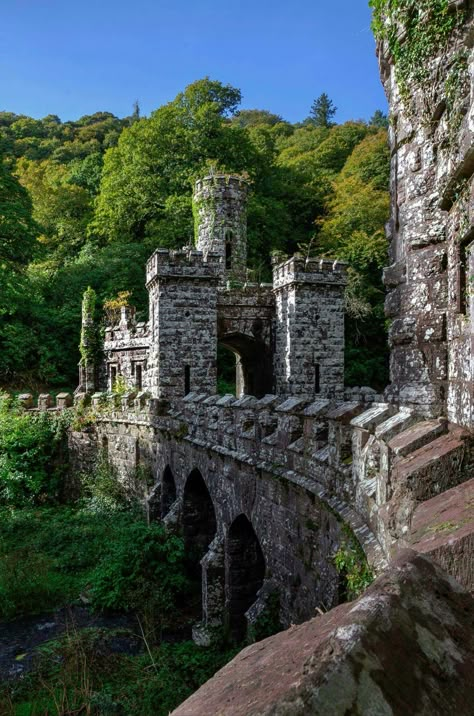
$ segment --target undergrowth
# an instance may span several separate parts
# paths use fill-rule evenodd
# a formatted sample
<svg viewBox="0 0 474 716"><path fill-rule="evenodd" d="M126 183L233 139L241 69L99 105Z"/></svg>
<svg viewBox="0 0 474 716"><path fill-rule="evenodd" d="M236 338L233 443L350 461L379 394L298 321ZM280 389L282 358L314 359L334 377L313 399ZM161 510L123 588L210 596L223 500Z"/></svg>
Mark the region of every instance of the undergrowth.
<svg viewBox="0 0 474 716"><path fill-rule="evenodd" d="M202 648L189 641L174 644L164 643L138 655L130 655L107 653L108 643L114 637L97 630L76 631L73 627L61 640L50 642L42 647L35 670L22 680L0 690L1 703L5 704L0 716L28 716L78 714L93 716L108 716L114 714L125 716L166 716L235 655L237 649Z"/></svg>

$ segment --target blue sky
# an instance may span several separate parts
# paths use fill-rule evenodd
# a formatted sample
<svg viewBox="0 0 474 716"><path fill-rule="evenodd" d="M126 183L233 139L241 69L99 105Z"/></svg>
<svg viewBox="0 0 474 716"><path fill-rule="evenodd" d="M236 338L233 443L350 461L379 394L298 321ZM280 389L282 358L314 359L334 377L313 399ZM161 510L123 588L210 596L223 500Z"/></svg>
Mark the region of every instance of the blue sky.
<svg viewBox="0 0 474 716"><path fill-rule="evenodd" d="M2 18L0 28L0 109L40 117L51 113L59 115L63 121L102 110L121 116L129 115L136 99L144 115L175 97L187 84L206 75L241 89L243 96L242 108L268 109L295 123L307 116L312 100L325 90L338 107L337 122L353 118L369 118L377 108L387 109L379 79L367 0L166 0L0 0Z"/></svg>

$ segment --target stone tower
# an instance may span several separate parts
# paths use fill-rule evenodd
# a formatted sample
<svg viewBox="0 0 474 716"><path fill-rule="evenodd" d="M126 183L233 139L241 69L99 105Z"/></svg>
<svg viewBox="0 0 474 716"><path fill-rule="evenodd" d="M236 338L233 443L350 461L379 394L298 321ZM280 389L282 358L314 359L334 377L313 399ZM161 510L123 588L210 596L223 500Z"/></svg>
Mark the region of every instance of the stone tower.
<svg viewBox="0 0 474 716"><path fill-rule="evenodd" d="M275 355L274 366L277 394L299 396L320 396L324 398L339 399L343 397L344 389L344 291L346 283L345 266L339 262L316 259L305 260L297 255L282 264L273 266L273 286L276 302Z"/></svg>
<svg viewBox="0 0 474 716"><path fill-rule="evenodd" d="M384 278L387 289L386 314L390 320L391 384L386 392L389 399L414 408L427 416L446 415L450 421L468 427L474 426L474 375L473 344L474 322L472 292L474 276L474 94L473 3L466 0L449 0L441 29L437 16L429 12L414 14L406 25L402 9L392 9L380 24L377 50L382 79L390 106L391 184L391 217L388 227L390 265L385 271ZM443 31L443 40L434 41L429 57L413 62L422 41ZM394 34L389 31L395 25L398 29Z"/></svg>
<svg viewBox="0 0 474 716"><path fill-rule="evenodd" d="M209 252L205 261L202 254L196 251L170 251L165 249L155 251L148 261L146 271L149 302L150 345L148 359L148 384L153 397L169 400L182 398L191 391L216 394L217 330L217 287L220 275L220 256Z"/></svg>
<svg viewBox="0 0 474 716"><path fill-rule="evenodd" d="M232 281L242 282L246 281L247 257L247 208L248 184L242 177L228 175L212 175L196 181L193 199L193 208L195 219L195 238L197 249L203 252L205 260L209 253L215 253L221 257L221 282Z"/></svg>

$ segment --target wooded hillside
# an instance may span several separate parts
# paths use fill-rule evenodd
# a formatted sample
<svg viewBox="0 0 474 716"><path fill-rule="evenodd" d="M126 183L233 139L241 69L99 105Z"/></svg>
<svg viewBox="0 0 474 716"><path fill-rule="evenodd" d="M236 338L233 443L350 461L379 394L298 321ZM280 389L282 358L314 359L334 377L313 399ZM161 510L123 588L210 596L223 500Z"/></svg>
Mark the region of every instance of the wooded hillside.
<svg viewBox="0 0 474 716"><path fill-rule="evenodd" d="M295 126L265 110L239 110L241 91L206 78L190 85L172 101L142 119L137 106L130 117L120 119L105 111L65 123L53 114L39 120L0 111L0 382L9 387L75 386L82 292L91 285L102 301L116 296L121 291L129 291L142 319L146 317L147 297L144 285L145 259L158 247L179 248L193 239L191 196L193 179L212 168L247 174L253 186L249 206L249 257L254 280L270 280L270 252L315 254L346 259L351 266L348 299L346 379L349 384L369 384L381 388L386 382L386 348L381 270L386 263L386 243L383 227L389 212L388 178L389 160L384 116L377 111L370 122L356 121L332 124L333 105L326 94L314 101L310 117Z"/></svg>

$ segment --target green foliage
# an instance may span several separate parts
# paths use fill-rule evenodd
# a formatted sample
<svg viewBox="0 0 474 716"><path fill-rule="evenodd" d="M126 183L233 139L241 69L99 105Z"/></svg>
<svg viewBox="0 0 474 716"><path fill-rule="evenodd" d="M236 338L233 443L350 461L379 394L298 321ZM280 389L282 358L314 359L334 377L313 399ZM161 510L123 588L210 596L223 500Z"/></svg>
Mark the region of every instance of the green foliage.
<svg viewBox="0 0 474 716"><path fill-rule="evenodd" d="M360 545L350 529L346 526L345 533L345 537L339 549L334 556L334 563L336 568L344 582L343 592L342 597L347 600L351 600L356 598L370 585L374 578L374 575L367 562L367 560Z"/></svg>
<svg viewBox="0 0 474 716"><path fill-rule="evenodd" d="M191 197L193 179L217 165L220 170L248 174L251 184L248 212L248 246L249 266L255 281L271 281L270 254L272 250L291 255L303 243L333 251L323 236L325 216L344 233L345 252L367 266L379 262L373 250L376 243L383 244L382 221L375 227L387 185L373 181L384 173L377 162L388 164L388 157L378 153L357 176L346 176L346 192L338 178L355 149L366 139L374 136L383 117L376 115L370 123L352 122L334 126L327 112L325 126L291 125L267 110L239 110L240 90L207 78L192 83L171 102L142 119L136 110L123 120L103 111L64 124L54 114L39 120L0 111L0 144L5 156L4 173L16 187L18 201L8 205L14 231L11 245L21 249L15 265L0 261L0 379L3 384L34 387L76 384L81 322L80 297L88 287L96 292L97 322L100 326L100 307L124 291L132 292L138 320L146 320L148 303L144 274L146 260L156 247L177 248L192 242L194 231ZM365 311L368 327L381 303L379 267L362 271L356 266L357 278L351 285L350 305ZM353 329L351 317L347 332L353 345L360 335L361 317ZM372 259L362 257L365 234ZM382 340L371 347L375 353L383 352ZM367 226L360 226L365 209L369 210ZM370 202L371 191L380 191L373 206ZM328 98L327 111L335 109Z"/></svg>
<svg viewBox="0 0 474 716"><path fill-rule="evenodd" d="M124 376L119 374L116 379L112 388L113 393L119 396L122 396L131 391L131 389L126 380Z"/></svg>
<svg viewBox="0 0 474 716"><path fill-rule="evenodd" d="M0 541L0 617L7 619L17 617L22 614L30 614L48 607L61 599L63 586L60 575L53 571L52 560L44 555L31 552L26 546L7 550L4 543Z"/></svg>
<svg viewBox="0 0 474 716"><path fill-rule="evenodd" d="M135 506L132 496L127 489L130 486L119 479L116 469L110 465L104 450L99 455L91 471L80 476L81 490L82 495L88 510L97 513L123 511Z"/></svg>
<svg viewBox="0 0 474 716"><path fill-rule="evenodd" d="M389 121L387 115L379 109L374 112L374 114L369 121L369 125L378 129L388 129Z"/></svg>
<svg viewBox="0 0 474 716"><path fill-rule="evenodd" d="M328 128L333 125L333 118L337 111L337 107L335 107L333 102L326 93L322 93L319 97L315 99L311 107L310 115L307 121L317 127L323 127Z"/></svg>
<svg viewBox="0 0 474 716"><path fill-rule="evenodd" d="M0 153L0 264L5 264L15 268L24 265L33 257L36 239L36 226L32 218L32 204L28 192L20 185L18 181L8 170Z"/></svg>
<svg viewBox="0 0 474 716"><path fill-rule="evenodd" d="M42 412L37 414L25 412L16 400L4 394L0 394L0 504L19 506L27 504L35 505L56 500L60 492L62 475L64 467L58 459L65 436L65 432L69 419L69 413L57 416Z"/></svg>
<svg viewBox="0 0 474 716"><path fill-rule="evenodd" d="M265 607L260 614L254 624L249 627L249 643L262 640L279 632L283 629L280 618L280 596L278 592L272 592L269 596Z"/></svg>
<svg viewBox="0 0 474 716"><path fill-rule="evenodd" d="M59 507L21 508L2 508L0 512L0 549L2 556L0 563L0 616L4 618L37 613L61 606L77 598L80 592L86 588L90 577L100 563L108 545L122 539L121 535L136 518L129 513L97 513L64 506Z"/></svg>
<svg viewBox="0 0 474 716"><path fill-rule="evenodd" d="M0 509L0 618L39 613L68 604L80 594L91 599L97 609L131 609L137 614L143 637L143 653L137 656L118 655L108 644L115 639L115 632L95 629L78 630L72 626L63 638L43 645L34 672L15 682L0 687L0 703L18 714L81 712L95 714L126 714L130 716L165 716L235 655L237 649L224 651L217 647L201 648L190 642L153 645L159 638L159 629L165 622L182 624L187 582L184 572L184 550L182 540L167 534L161 524L148 526L136 515L129 511L92 511L87 507ZM117 635L129 637L129 631Z"/></svg>
<svg viewBox="0 0 474 716"><path fill-rule="evenodd" d="M111 654L108 635L98 630L79 631L72 628L63 639L45 645L42 656L35 672L14 685L3 690L4 702L11 704L11 713L17 715L83 713L98 716L166 716L235 655L236 650L223 651L215 647L202 648L189 641L173 644L162 644L146 655L130 656Z"/></svg>
<svg viewBox="0 0 474 716"><path fill-rule="evenodd" d="M81 362L85 365L93 365L96 359L99 348L98 343L97 327L95 323L96 292L89 286L84 293L82 303L82 321L80 347Z"/></svg>
<svg viewBox="0 0 474 716"><path fill-rule="evenodd" d="M189 582L185 576L184 545L181 538L168 534L161 524L147 525L141 522L135 522L127 526L123 533L123 539L112 544L105 551L104 558L97 568L90 576L90 593L93 605L97 609L132 611L140 615L147 626L148 637L151 641L150 631L159 629L185 594Z"/></svg>
<svg viewBox="0 0 474 716"><path fill-rule="evenodd" d="M382 268L387 264L387 244L383 227L389 215L388 173L389 163L389 150L385 129L368 135L356 146L333 183L333 194L327 203L328 213L321 221L315 251L346 261L349 265L346 298L346 381L348 385L370 385L381 389L386 385L388 356L383 305L384 289L382 282Z"/></svg>
<svg viewBox="0 0 474 716"><path fill-rule="evenodd" d="M135 678L129 679L127 692L122 698L125 712L131 716L166 716L210 677L237 653L238 649L223 651L217 648L204 648L196 646L193 642L185 642L178 644L162 644L157 652L153 652L155 668L150 670L149 660L144 658L135 661Z"/></svg>
<svg viewBox="0 0 474 716"><path fill-rule="evenodd" d="M448 43L456 29L461 25L465 16L464 12L453 8L448 0L368 0L373 10L372 26L376 37L385 40L395 65L397 79L402 95L409 98L409 85L413 83L421 87L428 78L430 61L446 49Z"/></svg>
<svg viewBox="0 0 474 716"><path fill-rule="evenodd" d="M241 110L237 111L232 119L232 123L240 127L260 126L261 125L274 126L283 123L284 121L281 116L272 113L266 110L251 109L247 110Z"/></svg>

